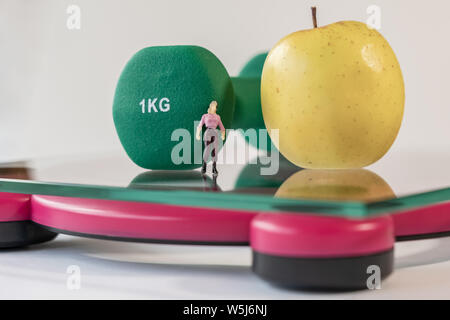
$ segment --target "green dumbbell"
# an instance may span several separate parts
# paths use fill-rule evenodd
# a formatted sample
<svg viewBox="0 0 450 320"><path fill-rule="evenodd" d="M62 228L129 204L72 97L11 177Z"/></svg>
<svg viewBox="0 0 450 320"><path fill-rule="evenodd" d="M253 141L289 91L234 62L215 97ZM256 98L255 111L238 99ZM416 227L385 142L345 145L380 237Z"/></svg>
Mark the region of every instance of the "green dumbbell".
<svg viewBox="0 0 450 320"><path fill-rule="evenodd" d="M246 129L251 128L260 129L262 121L259 89L261 77L230 78L224 66L216 56L205 48L194 46L161 46L144 48L135 54L126 65L120 76L116 89L113 105L113 117L117 133L126 152L133 162L144 168L165 170L170 169L192 169L200 167L201 162L195 160L195 131L194 122L200 120L203 114L207 112L208 105L213 100L218 102L217 112L220 116L225 128L238 128L231 123L239 124L239 128ZM182 164L173 161L174 150L181 140L180 133L190 133L190 154L184 154L185 150L180 155L184 160ZM256 69L250 67L247 72L253 75Z"/></svg>
<svg viewBox="0 0 450 320"><path fill-rule="evenodd" d="M239 77L251 78L252 77L260 78L262 73L264 64L268 54L268 52L264 52L257 55L251 58L244 66L239 74Z"/></svg>
<svg viewBox="0 0 450 320"><path fill-rule="evenodd" d="M266 130L262 113L260 98L260 80L265 60L268 54L267 52L255 56L245 65L237 78L233 78L233 82L236 94L236 107L233 124L232 125L235 130L239 128L246 129L253 128L257 130L261 129ZM272 150L276 147L271 142L270 136L265 132L265 140L260 140L260 134L259 130L255 140L253 136L252 136L243 132L246 142L262 150ZM250 103L246 100L258 101L256 102ZM251 122L251 126L247 125Z"/></svg>

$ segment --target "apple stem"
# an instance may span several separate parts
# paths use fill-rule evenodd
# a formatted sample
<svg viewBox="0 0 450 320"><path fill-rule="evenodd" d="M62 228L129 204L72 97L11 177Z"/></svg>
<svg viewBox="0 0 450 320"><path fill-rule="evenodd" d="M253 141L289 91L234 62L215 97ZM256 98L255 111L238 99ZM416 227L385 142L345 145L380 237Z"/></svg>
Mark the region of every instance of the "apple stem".
<svg viewBox="0 0 450 320"><path fill-rule="evenodd" d="M318 27L317 22L317 15L316 17L317 8L315 7L311 7L312 12L312 16L314 28L317 28Z"/></svg>

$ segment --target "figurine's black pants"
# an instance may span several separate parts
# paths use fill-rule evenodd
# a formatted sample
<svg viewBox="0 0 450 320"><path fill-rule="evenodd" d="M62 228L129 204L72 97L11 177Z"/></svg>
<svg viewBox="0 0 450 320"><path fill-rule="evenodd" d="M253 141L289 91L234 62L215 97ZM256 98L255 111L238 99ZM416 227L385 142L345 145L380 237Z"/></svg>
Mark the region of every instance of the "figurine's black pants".
<svg viewBox="0 0 450 320"><path fill-rule="evenodd" d="M207 164L208 160L210 153L213 160L213 162L216 162L217 158L218 138L218 134L216 129L208 128L207 128L204 134L203 138L205 146L204 152L203 155L203 161Z"/></svg>

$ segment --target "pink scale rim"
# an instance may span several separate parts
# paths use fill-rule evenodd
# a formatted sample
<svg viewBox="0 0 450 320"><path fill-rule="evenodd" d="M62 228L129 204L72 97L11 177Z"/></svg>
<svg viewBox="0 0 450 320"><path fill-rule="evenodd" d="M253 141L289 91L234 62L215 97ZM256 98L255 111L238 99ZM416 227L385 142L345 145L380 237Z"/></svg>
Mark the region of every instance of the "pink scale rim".
<svg viewBox="0 0 450 320"><path fill-rule="evenodd" d="M384 252L392 249L395 241L392 218L388 215L366 219L352 219L340 217L322 216L307 214L274 214L261 214L254 218L251 224L250 243L252 249L260 253L277 256L311 258L330 257L348 257L374 254Z"/></svg>
<svg viewBox="0 0 450 320"><path fill-rule="evenodd" d="M250 221L256 214L245 211L236 211L207 208L187 207L150 203L61 197L51 196L32 196L31 205L32 209L31 218L36 223L59 230L63 230L81 234L120 238L157 240L164 241L219 242L242 243L248 242Z"/></svg>

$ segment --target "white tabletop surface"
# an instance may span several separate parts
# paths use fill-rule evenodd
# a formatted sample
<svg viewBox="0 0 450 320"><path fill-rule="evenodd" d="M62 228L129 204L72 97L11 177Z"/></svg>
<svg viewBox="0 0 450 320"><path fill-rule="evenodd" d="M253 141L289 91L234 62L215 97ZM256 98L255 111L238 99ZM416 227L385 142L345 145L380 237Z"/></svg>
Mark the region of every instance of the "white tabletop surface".
<svg viewBox="0 0 450 320"><path fill-rule="evenodd" d="M395 272L383 282L381 290L369 290L341 293L315 293L280 289L265 282L251 272L251 252L249 247L225 247L129 243L82 238L63 235L59 235L56 239L48 243L32 246L25 249L0 251L0 299L44 299L48 298L65 299L226 299L395 299L399 298L414 299L450 299L450 238L444 238L397 243L395 250ZM80 267L80 289L68 290L67 283L68 277L67 268L72 265Z"/></svg>

